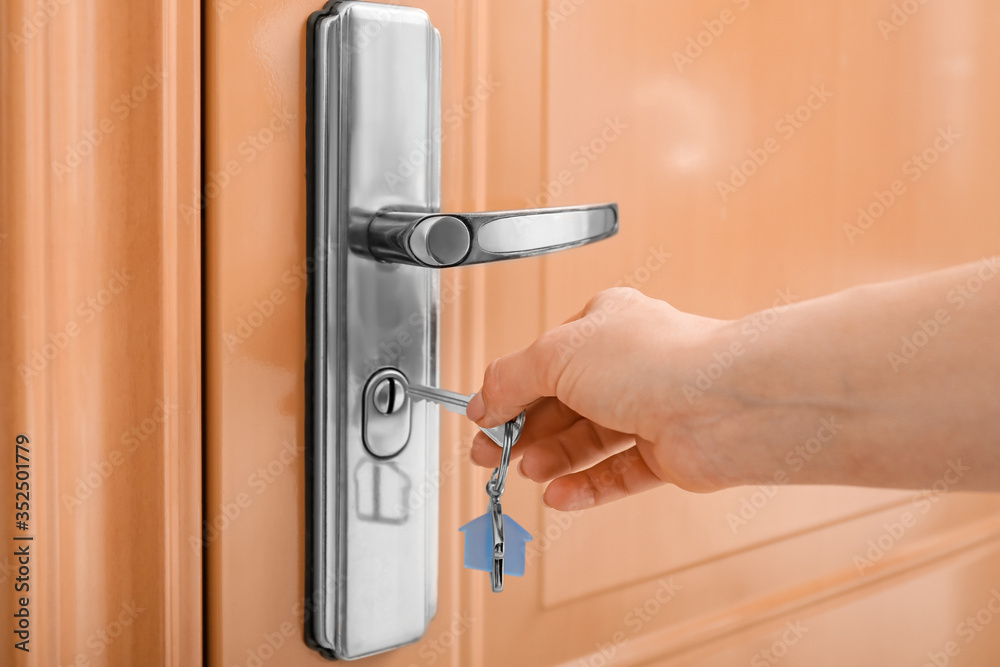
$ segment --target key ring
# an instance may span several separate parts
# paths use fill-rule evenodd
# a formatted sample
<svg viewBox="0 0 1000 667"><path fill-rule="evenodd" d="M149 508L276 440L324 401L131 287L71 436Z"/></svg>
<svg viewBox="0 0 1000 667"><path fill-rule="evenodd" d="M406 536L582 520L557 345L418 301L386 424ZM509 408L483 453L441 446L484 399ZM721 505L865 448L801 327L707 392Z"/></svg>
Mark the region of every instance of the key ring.
<svg viewBox="0 0 1000 667"><path fill-rule="evenodd" d="M486 491L494 500L498 500L504 491L509 465L511 451L514 441L514 424L511 420L505 424L504 433L504 441L501 458L501 462L499 467L495 468L486 486Z"/></svg>
<svg viewBox="0 0 1000 667"><path fill-rule="evenodd" d="M503 518L501 503L498 498L490 497L489 509L492 519L493 549L493 564L491 572L491 588L494 593L502 592L503 586L505 544Z"/></svg>
<svg viewBox="0 0 1000 667"><path fill-rule="evenodd" d="M511 451L515 438L515 425L513 420L505 423L503 447L500 466L495 469L485 487L490 498L489 505L489 512L491 516L493 543L493 563L491 573L491 589L495 594L503 591L503 582L505 543L502 508L500 498L503 493L509 466Z"/></svg>
<svg viewBox="0 0 1000 667"><path fill-rule="evenodd" d="M490 572L491 590L495 593L503 592L505 575L523 576L525 571L525 543L533 539L528 532L502 510L501 497L504 492L510 461L512 447L518 439L520 428L524 422L524 411L518 417L505 423L502 428L495 427L497 433L489 435L501 444L502 450L500 465L494 469L485 487L489 498L487 513L459 528L466 536L464 567ZM509 535L512 544L507 548L506 539Z"/></svg>

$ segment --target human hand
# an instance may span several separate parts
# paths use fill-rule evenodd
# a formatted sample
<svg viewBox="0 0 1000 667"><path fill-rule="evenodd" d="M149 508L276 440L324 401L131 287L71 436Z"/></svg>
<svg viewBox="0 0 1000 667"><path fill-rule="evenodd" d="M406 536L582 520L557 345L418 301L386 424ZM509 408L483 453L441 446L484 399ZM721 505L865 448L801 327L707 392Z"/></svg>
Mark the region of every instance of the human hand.
<svg viewBox="0 0 1000 667"><path fill-rule="evenodd" d="M710 491L728 485L727 475L718 466L719 453L710 436L711 429L694 428L699 421L716 419L720 405L687 400L682 389L710 357L727 322L687 314L632 289L616 288L599 293L573 318L546 333L525 349L493 361L485 372L482 389L470 401L466 415L482 427L498 426L527 408L525 429L512 451L512 460L520 456L519 472L528 479L548 484L542 502L558 510L573 510L599 505L669 483L694 491ZM471 460L485 468L499 465L501 449L481 432L472 443Z"/></svg>
<svg viewBox="0 0 1000 667"><path fill-rule="evenodd" d="M512 452L524 477L549 484L542 500L555 509L570 510L598 505L670 482L689 491L709 491L745 484L840 484L903 488L937 488L943 479L957 489L1000 491L1000 423L995 419L1000 376L993 360L1000 358L1000 280L1000 260L988 259L907 279L856 287L819 298L778 306L731 322L693 316L628 288L600 292L577 316L543 335L527 348L494 361L486 370L482 390L470 401L466 414L482 427L497 426L527 408L525 431ZM470 456L478 465L497 466L501 451L482 434L477 434Z"/></svg>

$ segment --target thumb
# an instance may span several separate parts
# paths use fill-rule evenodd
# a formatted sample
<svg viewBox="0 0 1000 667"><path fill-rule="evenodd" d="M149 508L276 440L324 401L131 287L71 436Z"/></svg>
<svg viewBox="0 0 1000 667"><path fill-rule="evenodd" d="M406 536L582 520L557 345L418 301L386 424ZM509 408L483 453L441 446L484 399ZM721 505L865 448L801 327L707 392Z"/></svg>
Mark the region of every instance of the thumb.
<svg viewBox="0 0 1000 667"><path fill-rule="evenodd" d="M467 418L486 428L497 426L515 417L530 404L541 397L556 396L556 390L565 362L559 353L558 341L564 333L566 324L545 334L528 347L495 360L486 369L481 390L472 397L466 409Z"/></svg>

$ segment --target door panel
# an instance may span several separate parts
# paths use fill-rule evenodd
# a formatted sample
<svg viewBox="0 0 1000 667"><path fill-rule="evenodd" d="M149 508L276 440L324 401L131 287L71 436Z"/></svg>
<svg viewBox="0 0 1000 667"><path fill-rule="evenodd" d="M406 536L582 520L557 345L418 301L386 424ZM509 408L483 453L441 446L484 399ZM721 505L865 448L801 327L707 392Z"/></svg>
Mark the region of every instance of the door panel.
<svg viewBox="0 0 1000 667"><path fill-rule="evenodd" d="M528 343L606 287L629 283L686 311L731 318L858 284L938 268L994 253L1000 243L998 200L990 195L1000 146L997 48L988 37L1000 26L1000 10L985 0L923 5L894 31L892 2L799 3L510 0L504 2L413 2L429 11L443 41L443 204L448 209L495 209L617 200L621 206L621 234L609 241L550 257L444 272L441 383L448 388L473 392L489 359ZM369 664L536 665L623 664L752 664L777 643L783 665L916 663L954 637L965 615L984 606L1000 575L996 560L1000 498L970 494L921 495L873 489L764 487L697 496L669 488L587 513L561 514L540 507L541 488L512 476L504 508L534 534L527 577L509 580L502 595L491 595L484 573L463 571L459 525L483 512L486 474L465 461L473 428L446 413L443 417L439 612L422 643L366 660ZM207 202L207 395L206 518L221 527L208 533L208 656L210 664L250 664L266 654L281 665L320 664L301 641L304 546L303 394L305 277L304 22L317 3L297 1L217 4L206 15L206 179L219 185ZM1000 624L977 633L950 664L974 665L1000 647ZM800 622L809 629L792 644L788 625ZM765 321L747 343L767 334Z"/></svg>
<svg viewBox="0 0 1000 667"><path fill-rule="evenodd" d="M773 306L784 293L805 299L872 279L887 279L974 259L998 247L997 202L985 194L998 135L992 121L998 98L984 94L995 71L984 48L972 51L970 34L997 24L998 12L983 3L936 11L964 15L965 21L922 14L901 34L882 39L876 22L891 6L713 3L688 4L621 2L611 6L588 2L570 13L554 2L542 18L540 120L543 176L519 181L524 198L544 204L615 199L622 204L622 232L610 243L540 260L542 297L532 300L537 278L518 278L515 266L486 295L515 291L520 306L495 310L495 319L513 318L524 310L541 312L539 329L522 331L520 340L486 331L492 358L572 315L598 289L629 283L684 310L728 318ZM678 652L748 621L747 612L765 618L798 597L804 601L863 586L882 565L901 571L928 544L952 544L940 534L993 516L997 499L971 496L938 499L929 509L912 494L880 490L752 488L699 497L672 489L586 513L572 521L538 508L535 496L513 511L539 515L529 530L542 535L541 595L514 610L499 608L487 623L509 624L510 616L525 618L523 641L511 645L500 632L485 652L543 664L574 661L622 632L628 645L641 636L648 652L616 651L620 665ZM916 524L871 568L853 560L910 511ZM894 179L905 180L907 192L867 229L847 228ZM956 142L913 181L911 155L932 147L940 128L978 139ZM656 592L663 576L682 588L649 623L629 611ZM492 155L527 151L516 139L522 128L496 121ZM905 644L907 634L853 637L859 656L869 655L859 645ZM925 627L953 628L958 619L944 614L924 621ZM496 33L508 40L535 30L509 23ZM575 628L554 646L545 639L569 623ZM710 44L682 59L689 37ZM524 484L511 488L515 504L529 492ZM815 664L811 657L789 655L785 663ZM731 178L734 164L745 171L743 181Z"/></svg>

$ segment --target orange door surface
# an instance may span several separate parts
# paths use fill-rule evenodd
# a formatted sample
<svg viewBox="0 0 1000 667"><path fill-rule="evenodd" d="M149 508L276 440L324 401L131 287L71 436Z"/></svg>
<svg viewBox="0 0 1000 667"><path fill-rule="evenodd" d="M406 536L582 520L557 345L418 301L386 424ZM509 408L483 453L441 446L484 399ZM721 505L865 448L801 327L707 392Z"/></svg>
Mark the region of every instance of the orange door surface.
<svg viewBox="0 0 1000 667"><path fill-rule="evenodd" d="M466 393L477 390L487 361L526 344L574 313L598 290L625 283L694 313L729 318L771 308L746 335L747 346L763 335L782 305L856 285L975 260L1000 249L1000 201L994 195L999 153L1000 5L983 0L930 3L902 0L662 2L651 0L418 0L443 36L443 206L454 211L618 201L622 231L610 241L548 257L443 273L442 385ZM483 512L486 472L467 463L471 424L445 413L441 447L439 608L422 642L363 661L372 665L788 665L991 665L1000 653L1000 622L992 623L1000 596L1000 496L951 493L946 480L931 494L865 489L764 486L700 496L669 488L588 512L563 514L542 507L539 486L512 476L503 507L533 534L527 575L493 596L484 573L463 570L460 525ZM304 572L304 397L306 260L305 133L305 29L316 0L211 0L204 11L205 423L206 662L212 666L321 665L302 640ZM809 442L775 478L792 481L808 460Z"/></svg>

